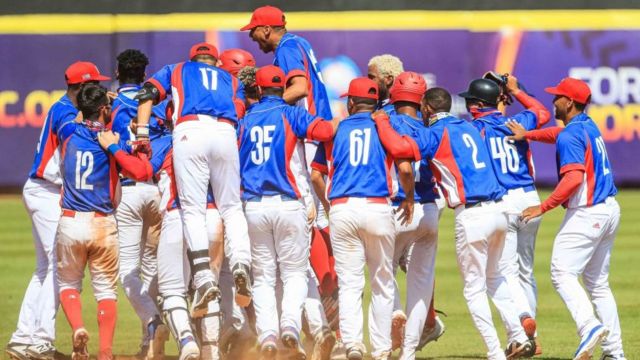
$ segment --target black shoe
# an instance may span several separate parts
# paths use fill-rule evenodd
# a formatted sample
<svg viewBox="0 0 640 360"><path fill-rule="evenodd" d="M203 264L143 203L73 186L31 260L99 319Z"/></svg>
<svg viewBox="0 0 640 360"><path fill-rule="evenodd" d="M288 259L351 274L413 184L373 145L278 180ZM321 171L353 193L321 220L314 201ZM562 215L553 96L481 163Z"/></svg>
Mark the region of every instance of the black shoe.
<svg viewBox="0 0 640 360"><path fill-rule="evenodd" d="M243 308L249 306L252 298L252 293L250 277L250 270L249 266L242 264L236 264L232 271L236 289L235 300L238 305Z"/></svg>
<svg viewBox="0 0 640 360"><path fill-rule="evenodd" d="M523 357L529 358L534 356L536 347L535 342L531 340L528 340L523 343L515 342L510 343L505 351L505 356L506 354L507 359L513 359Z"/></svg>
<svg viewBox="0 0 640 360"><path fill-rule="evenodd" d="M219 289L213 281L208 281L196 289L194 293L193 299L191 304L190 313L192 318L200 318L207 314L208 308L208 303L216 299L220 294Z"/></svg>

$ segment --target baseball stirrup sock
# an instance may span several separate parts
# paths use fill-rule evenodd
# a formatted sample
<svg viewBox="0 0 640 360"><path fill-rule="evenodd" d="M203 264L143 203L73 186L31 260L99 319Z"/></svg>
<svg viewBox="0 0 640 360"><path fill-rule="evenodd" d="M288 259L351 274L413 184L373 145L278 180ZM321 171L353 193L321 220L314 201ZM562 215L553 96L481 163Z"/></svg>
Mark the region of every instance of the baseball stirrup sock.
<svg viewBox="0 0 640 360"><path fill-rule="evenodd" d="M60 292L60 302L67 319L71 327L74 331L79 328L84 326L82 318L82 308L80 294L78 290L74 289L66 289Z"/></svg>
<svg viewBox="0 0 640 360"><path fill-rule="evenodd" d="M98 313L99 341L100 352L106 354L111 354L113 339L117 318L117 307L115 299L106 299L98 302L97 315Z"/></svg>
<svg viewBox="0 0 640 360"><path fill-rule="evenodd" d="M183 339L189 337L193 338L193 328L192 330L187 304L186 297L182 296L175 295L171 296L163 297L163 314L167 323L169 326L172 334L178 343Z"/></svg>
<svg viewBox="0 0 640 360"><path fill-rule="evenodd" d="M191 268L191 272L194 276L194 280L196 283L196 288L200 282L196 280L199 276L201 272L211 272L210 263L210 258L209 253L207 248L203 250L199 250L193 251L188 250L187 254Z"/></svg>

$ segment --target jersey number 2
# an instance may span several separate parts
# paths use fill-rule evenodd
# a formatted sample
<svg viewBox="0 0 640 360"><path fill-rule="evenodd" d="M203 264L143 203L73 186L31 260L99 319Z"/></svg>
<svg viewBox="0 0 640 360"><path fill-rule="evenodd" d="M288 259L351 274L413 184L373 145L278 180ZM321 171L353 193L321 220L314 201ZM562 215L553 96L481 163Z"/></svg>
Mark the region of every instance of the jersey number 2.
<svg viewBox="0 0 640 360"><path fill-rule="evenodd" d="M476 144L474 140L471 135L465 133L465 134L461 135L464 142L467 147L472 149L472 158L474 166L477 169L481 169L486 167L485 163L481 161L478 161L478 149Z"/></svg>
<svg viewBox="0 0 640 360"><path fill-rule="evenodd" d="M87 179L92 172L93 168L94 161L93 154L89 152L76 151L76 158L75 181L75 188L81 190L93 190L93 185L87 183ZM81 173L81 169L86 167L85 171Z"/></svg>
<svg viewBox="0 0 640 360"><path fill-rule="evenodd" d="M602 137L601 136L596 138L596 145L597 149L601 156L603 171L603 175L605 176L611 173L610 172L610 171L608 167L607 168L608 157L605 145L605 143Z"/></svg>

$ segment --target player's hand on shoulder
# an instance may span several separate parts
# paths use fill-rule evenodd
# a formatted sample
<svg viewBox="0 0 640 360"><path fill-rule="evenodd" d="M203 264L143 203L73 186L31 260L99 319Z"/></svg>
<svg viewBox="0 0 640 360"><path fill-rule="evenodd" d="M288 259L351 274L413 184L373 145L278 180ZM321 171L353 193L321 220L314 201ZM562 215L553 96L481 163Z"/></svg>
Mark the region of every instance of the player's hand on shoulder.
<svg viewBox="0 0 640 360"><path fill-rule="evenodd" d="M372 113L372 118L375 120L388 120L389 118L387 114L384 110L380 109Z"/></svg>
<svg viewBox="0 0 640 360"><path fill-rule="evenodd" d="M509 119L505 124L509 130L514 134L510 136L507 136L507 139L512 142L517 141L521 141L525 140L525 136L527 131L522 125L515 120L513 119Z"/></svg>
<svg viewBox="0 0 640 360"><path fill-rule="evenodd" d="M106 150L110 145L117 144L119 143L120 137L119 133L115 133L110 130L106 130L108 131L103 131L98 133L98 141L101 147Z"/></svg>

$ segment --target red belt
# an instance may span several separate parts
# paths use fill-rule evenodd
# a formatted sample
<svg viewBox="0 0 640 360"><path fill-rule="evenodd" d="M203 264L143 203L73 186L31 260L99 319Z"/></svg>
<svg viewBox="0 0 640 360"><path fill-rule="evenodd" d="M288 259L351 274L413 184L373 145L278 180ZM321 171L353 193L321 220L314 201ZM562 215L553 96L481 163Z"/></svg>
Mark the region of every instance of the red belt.
<svg viewBox="0 0 640 360"><path fill-rule="evenodd" d="M183 122L200 120L198 116L199 115L195 115L191 114L193 115L186 115L177 119L176 124L176 125L181 123ZM219 122L223 122L228 123L235 127L237 126L237 123L228 119L218 117L217 120Z"/></svg>
<svg viewBox="0 0 640 360"><path fill-rule="evenodd" d="M217 207L215 203L207 203L207 209L217 209Z"/></svg>
<svg viewBox="0 0 640 360"><path fill-rule="evenodd" d="M367 203L384 204L389 204L389 202L388 198L384 197L368 197L364 198L358 198L361 199L366 199ZM331 202L330 202L332 206L334 205L347 203L350 198L351 200L351 197L341 197L331 200Z"/></svg>
<svg viewBox="0 0 640 360"><path fill-rule="evenodd" d="M76 213L76 211L67 209L63 209L62 212L62 216L67 217L75 217ZM94 217L106 217L109 215L108 214L101 212L96 211L92 213L94 214Z"/></svg>

